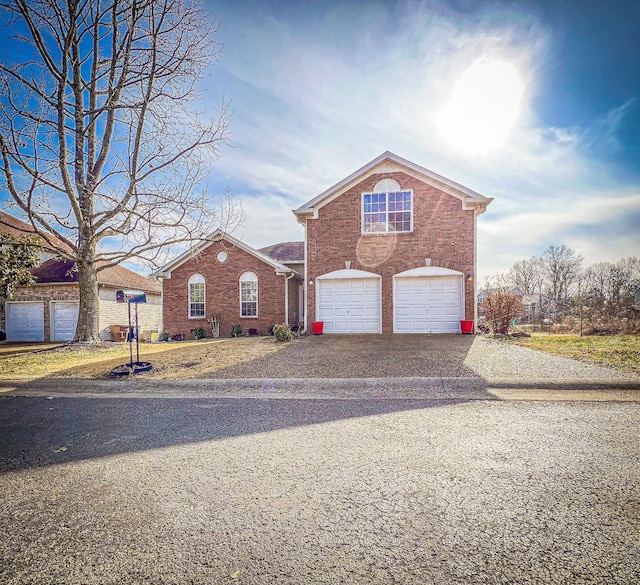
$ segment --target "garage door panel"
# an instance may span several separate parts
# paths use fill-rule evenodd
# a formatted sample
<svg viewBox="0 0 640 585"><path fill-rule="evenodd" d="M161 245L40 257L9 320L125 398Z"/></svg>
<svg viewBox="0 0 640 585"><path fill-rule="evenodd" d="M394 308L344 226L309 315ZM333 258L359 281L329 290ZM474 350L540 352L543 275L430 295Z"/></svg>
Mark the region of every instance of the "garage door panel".
<svg viewBox="0 0 640 585"><path fill-rule="evenodd" d="M459 333L459 320L463 318L462 285L461 277L441 277L416 277L398 278L394 280L394 331L400 333Z"/></svg>
<svg viewBox="0 0 640 585"><path fill-rule="evenodd" d="M72 341L75 335L79 309L79 304L75 302L53 302L51 308L52 314L51 333L53 341Z"/></svg>
<svg viewBox="0 0 640 585"><path fill-rule="evenodd" d="M328 333L376 333L381 331L380 286L380 279L372 278L348 279L318 279L318 297L319 317L324 323L324 331Z"/></svg>
<svg viewBox="0 0 640 585"><path fill-rule="evenodd" d="M35 342L44 341L44 303L35 302L13 303L5 303L6 317L7 341L31 341Z"/></svg>

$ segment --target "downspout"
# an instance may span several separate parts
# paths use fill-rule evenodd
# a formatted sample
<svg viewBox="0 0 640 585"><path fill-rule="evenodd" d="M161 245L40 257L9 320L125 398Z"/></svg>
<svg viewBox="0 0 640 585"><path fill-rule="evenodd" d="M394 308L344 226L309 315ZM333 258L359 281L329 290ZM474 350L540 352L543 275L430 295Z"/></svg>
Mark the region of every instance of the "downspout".
<svg viewBox="0 0 640 585"><path fill-rule="evenodd" d="M288 328L289 324L289 313L288 284L289 280L295 276L295 273L292 271L288 277L285 273L285 324Z"/></svg>

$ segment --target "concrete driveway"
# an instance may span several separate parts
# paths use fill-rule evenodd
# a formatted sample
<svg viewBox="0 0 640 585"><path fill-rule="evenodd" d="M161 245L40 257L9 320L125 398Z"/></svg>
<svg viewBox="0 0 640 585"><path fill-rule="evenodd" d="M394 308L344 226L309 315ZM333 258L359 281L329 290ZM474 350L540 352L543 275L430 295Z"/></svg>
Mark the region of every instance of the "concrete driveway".
<svg viewBox="0 0 640 585"><path fill-rule="evenodd" d="M284 349L271 355L215 372L217 378L252 378L256 379L303 378L335 379L348 378L375 378L380 379L405 378L473 379L491 382L509 380L578 380L591 382L598 381L640 381L640 376L557 356L480 336L446 334L442 335L329 335L311 336L294 342Z"/></svg>

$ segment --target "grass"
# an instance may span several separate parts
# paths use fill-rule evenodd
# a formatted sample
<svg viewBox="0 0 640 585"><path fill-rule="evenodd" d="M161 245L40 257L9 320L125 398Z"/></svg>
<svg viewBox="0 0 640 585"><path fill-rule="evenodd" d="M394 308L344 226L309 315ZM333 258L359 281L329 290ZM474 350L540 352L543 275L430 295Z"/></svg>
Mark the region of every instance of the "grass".
<svg viewBox="0 0 640 585"><path fill-rule="evenodd" d="M29 380L48 377L62 377L100 379L107 378L114 367L129 362L129 345L125 343L107 343L94 346L56 344L0 345L0 380ZM137 374L135 378L172 379L209 377L216 371L278 351L289 344L276 343L273 337L204 340L189 342L150 343L140 344L140 360L153 363L153 371ZM137 356L133 347L133 358L135 362Z"/></svg>
<svg viewBox="0 0 640 585"><path fill-rule="evenodd" d="M563 334L551 334L535 333L529 338L512 339L512 343L581 361L614 368L620 370L640 374L640 336L635 335L585 336Z"/></svg>

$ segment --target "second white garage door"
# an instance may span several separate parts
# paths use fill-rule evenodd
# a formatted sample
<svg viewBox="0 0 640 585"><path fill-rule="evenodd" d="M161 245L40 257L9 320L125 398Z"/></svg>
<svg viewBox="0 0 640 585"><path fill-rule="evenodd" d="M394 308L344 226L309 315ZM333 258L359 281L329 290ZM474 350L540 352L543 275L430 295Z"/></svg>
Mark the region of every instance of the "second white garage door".
<svg viewBox="0 0 640 585"><path fill-rule="evenodd" d="M445 269L425 267L394 276L394 333L460 333L460 320L464 318L463 274Z"/></svg>
<svg viewBox="0 0 640 585"><path fill-rule="evenodd" d="M59 301L52 302L51 311L52 318L51 323L52 341L72 341L74 337L78 318L79 306L79 302L64 302Z"/></svg>
<svg viewBox="0 0 640 585"><path fill-rule="evenodd" d="M381 279L379 275L357 270L341 270L327 274L316 279L317 308L316 315L317 320L324 322L324 333L381 333Z"/></svg>

